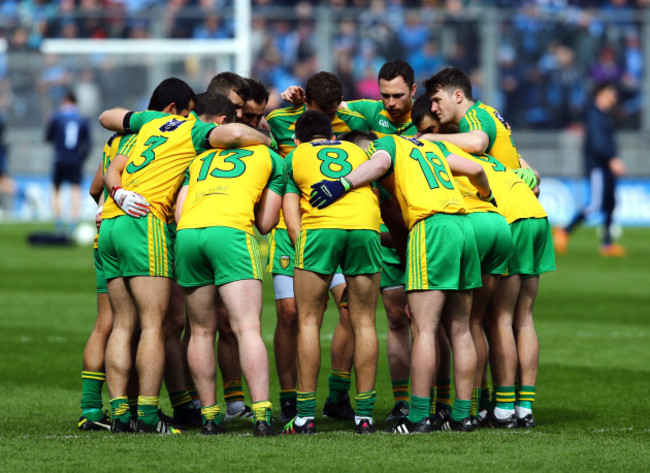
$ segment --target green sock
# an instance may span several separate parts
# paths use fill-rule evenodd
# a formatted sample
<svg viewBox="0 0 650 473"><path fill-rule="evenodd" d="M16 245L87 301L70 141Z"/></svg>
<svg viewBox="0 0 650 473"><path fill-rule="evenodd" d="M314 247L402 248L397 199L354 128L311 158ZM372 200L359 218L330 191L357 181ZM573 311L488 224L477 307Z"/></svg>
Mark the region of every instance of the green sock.
<svg viewBox="0 0 650 473"><path fill-rule="evenodd" d="M190 408L194 406L192 400L191 396L187 390L183 390L173 393L169 393L169 397L171 405L174 411L179 410Z"/></svg>
<svg viewBox="0 0 650 473"><path fill-rule="evenodd" d="M239 401L244 402L245 399L243 389L243 385L240 379L236 381L224 382L224 398L227 403L235 402Z"/></svg>
<svg viewBox="0 0 650 473"><path fill-rule="evenodd" d="M199 397L198 392L194 383L186 383L185 387L190 396L193 402L194 401L200 401Z"/></svg>
<svg viewBox="0 0 650 473"><path fill-rule="evenodd" d="M316 391L312 392L303 392L297 391L297 405L298 417L307 418L311 418L315 417L316 401Z"/></svg>
<svg viewBox="0 0 650 473"><path fill-rule="evenodd" d="M131 415L127 396L123 396L121 397L114 398L110 400L111 411L113 419L117 419L124 423L128 423L131 419Z"/></svg>
<svg viewBox="0 0 650 473"><path fill-rule="evenodd" d="M203 424L210 420L214 420L219 425L222 421L222 416L221 416L219 404L217 404L210 406L201 406L201 412L203 420Z"/></svg>
<svg viewBox="0 0 650 473"><path fill-rule="evenodd" d="M295 402L297 398L297 390L295 389L290 389L288 390L281 390L280 393L280 403L282 404L288 401L293 401Z"/></svg>
<svg viewBox="0 0 650 473"><path fill-rule="evenodd" d="M128 403L131 415L133 419L137 420L138 416L138 400L137 396L135 397L129 397L128 399Z"/></svg>
<svg viewBox="0 0 650 473"><path fill-rule="evenodd" d="M451 418L456 421L459 421L466 418L470 416L470 413L472 401L470 400L465 400L455 399L451 414Z"/></svg>
<svg viewBox="0 0 650 473"><path fill-rule="evenodd" d="M272 405L270 401L265 401L253 402L251 408L253 412L255 421L261 421L271 424Z"/></svg>
<svg viewBox="0 0 650 473"><path fill-rule="evenodd" d="M329 387L328 400L335 402L337 401L340 395L348 392L350 388L351 384L351 371L341 371L331 370L329 375L328 382Z"/></svg>
<svg viewBox="0 0 650 473"><path fill-rule="evenodd" d="M395 403L402 402L408 407L409 393L409 380L402 380L392 381L392 388L394 400Z"/></svg>
<svg viewBox="0 0 650 473"><path fill-rule="evenodd" d="M102 387L106 377L105 373L98 372L82 371L81 375L82 381L82 391L81 404L82 414L88 419L92 421L97 421L101 419L103 415L102 408L103 408L102 399Z"/></svg>
<svg viewBox="0 0 650 473"><path fill-rule="evenodd" d="M497 386L495 390L495 400L496 402L495 407L502 409L509 410L513 410L515 403L515 389L514 384L510 386Z"/></svg>
<svg viewBox="0 0 650 473"><path fill-rule="evenodd" d="M372 418L372 414L376 400L376 391L375 390L371 391L365 392L360 393L355 396L356 406L356 416L361 417L368 417Z"/></svg>
<svg viewBox="0 0 650 473"><path fill-rule="evenodd" d="M159 396L138 396L138 420L142 420L145 424L152 425L157 424L159 420L158 411Z"/></svg>
<svg viewBox="0 0 650 473"><path fill-rule="evenodd" d="M484 410L488 412L491 408L490 389L487 383L481 386L479 401L479 412Z"/></svg>
<svg viewBox="0 0 650 473"><path fill-rule="evenodd" d="M408 416L408 420L414 423L418 423L428 416L429 410L429 397L420 397L411 395L410 402L410 411Z"/></svg>
<svg viewBox="0 0 650 473"><path fill-rule="evenodd" d="M517 396L516 405L523 408L532 409L532 405L535 400L535 393L536 387L529 385L521 385L517 392Z"/></svg>
<svg viewBox="0 0 650 473"><path fill-rule="evenodd" d="M445 379L438 379L436 382L436 404L443 404L451 408L451 381L450 377Z"/></svg>
<svg viewBox="0 0 650 473"><path fill-rule="evenodd" d="M478 418L478 407L480 392L480 388L474 387L472 393L471 405L470 412L470 416L474 418Z"/></svg>

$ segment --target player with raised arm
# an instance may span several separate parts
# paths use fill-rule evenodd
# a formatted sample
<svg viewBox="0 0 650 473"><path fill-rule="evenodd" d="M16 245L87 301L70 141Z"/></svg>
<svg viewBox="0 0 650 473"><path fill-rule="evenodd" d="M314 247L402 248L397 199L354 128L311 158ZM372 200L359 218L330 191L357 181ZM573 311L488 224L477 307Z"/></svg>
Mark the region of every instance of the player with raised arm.
<svg viewBox="0 0 650 473"><path fill-rule="evenodd" d="M368 160L363 150L349 142L336 141L333 135L330 118L318 111L306 111L296 122L296 147L286 159L289 177L287 191L283 200L283 209L290 238L296 249L294 276L295 299L298 311L298 379L297 416L285 426L284 434L315 434L314 418L316 405L317 380L320 367L320 332L328 290L333 276L340 266L347 284L349 316L354 332L353 350L357 387L355 421L357 434L374 433L372 414L376 398L375 383L378 349L375 328L375 312L381 268L379 225L380 215L377 199L369 185L360 187L326 210L320 211L310 206L308 201L313 185L324 178L338 178Z"/></svg>
<svg viewBox="0 0 650 473"><path fill-rule="evenodd" d="M216 298L220 298L224 305L239 347L239 359L250 390L255 423L253 433L257 436L273 435L269 389L268 355L261 334L262 286L262 269L259 252L253 229L254 223L262 234L268 233L278 221L286 179L286 168L281 158L263 145L207 151L194 158L187 171L184 184L179 193L176 208L178 227L176 250L176 271L179 285L183 287L192 332L188 349L188 361L200 397L204 435L223 433L222 416L216 398L216 367L214 350L217 326ZM206 93L200 95L197 104L203 120L222 124L234 121L235 109L231 102L222 94Z"/></svg>
<svg viewBox="0 0 650 473"><path fill-rule="evenodd" d="M120 108L105 111L100 116L100 122L105 128L122 133L137 132L138 136L130 157L115 156L104 176L104 184L111 194L104 207L99 239L99 252L103 262L114 320L114 326L107 345L106 358L107 377L113 413L112 431L129 430L125 425L129 421L126 387L131 366L131 339L137 325L141 331L136 353L136 364L139 381L138 418L137 431L170 434L179 432L158 416L158 399L164 364L164 323L170 295L173 261L166 224L187 166L197 153L216 146L234 147L255 144L269 144L270 139L245 125L237 124L218 126L187 117L195 102L195 94L187 84L179 79L169 78L157 86L168 93L168 103L174 104L171 114L152 111L134 113Z"/></svg>
<svg viewBox="0 0 650 473"><path fill-rule="evenodd" d="M445 307L443 321L450 337L455 364L456 399L450 418L441 426L445 430L472 431L470 412L473 380L476 364L476 354L469 327L469 321L472 296L471 290L481 285L479 258L473 230L465 215L466 209L463 197L453 183L452 173L467 176L477 189L481 198L494 202L486 175L481 166L451 153L442 145L396 136L387 136L372 143L368 151L371 159L337 181L321 181L315 185L310 201L313 206L323 209L355 187L377 180L397 199L409 231L406 272L406 292L412 318L413 344L411 363L411 392L410 413L389 430L394 433L430 432L432 427L428 418L429 413L430 391L434 381L436 369L437 328Z"/></svg>
<svg viewBox="0 0 650 473"><path fill-rule="evenodd" d="M280 380L281 421L290 421L296 414L296 373L297 315L293 287L293 248L289 239L283 217L269 236L269 256L267 271L272 273L278 320L274 337L274 345L277 369ZM361 115L339 107L342 97L342 84L337 76L328 72L320 72L311 76L306 83L306 104L274 110L267 117L267 121L278 144L280 156L286 157L295 147L295 123L304 112L313 110L322 111L330 120L334 136L355 129L368 130L369 124ZM348 392L351 384L351 376L353 336L343 300L345 281L341 273L337 273L332 280L330 289L341 315L333 336L331 353L332 359L329 381L330 391L322 413L329 417L348 420L354 420L354 412L351 406Z"/></svg>

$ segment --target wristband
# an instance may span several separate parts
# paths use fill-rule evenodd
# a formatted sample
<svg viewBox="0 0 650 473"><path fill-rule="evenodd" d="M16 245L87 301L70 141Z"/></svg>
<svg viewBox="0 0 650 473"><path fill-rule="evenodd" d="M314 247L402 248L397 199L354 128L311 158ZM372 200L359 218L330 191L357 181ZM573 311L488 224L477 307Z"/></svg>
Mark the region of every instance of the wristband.
<svg viewBox="0 0 650 473"><path fill-rule="evenodd" d="M339 179L344 188L346 192L353 187L351 182L345 177L342 177Z"/></svg>

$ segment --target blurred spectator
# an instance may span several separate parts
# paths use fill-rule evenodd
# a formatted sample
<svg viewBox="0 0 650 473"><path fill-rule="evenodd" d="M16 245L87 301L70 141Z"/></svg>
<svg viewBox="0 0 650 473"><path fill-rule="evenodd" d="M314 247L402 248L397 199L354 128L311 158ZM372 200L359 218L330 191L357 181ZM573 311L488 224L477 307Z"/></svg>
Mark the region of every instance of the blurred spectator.
<svg viewBox="0 0 650 473"><path fill-rule="evenodd" d="M555 128L564 128L578 122L582 113L586 98L585 94L584 77L574 60L573 51L564 45L559 45L555 50L555 66L548 72L546 87L546 104L549 110L550 118L550 127Z"/></svg>
<svg viewBox="0 0 650 473"><path fill-rule="evenodd" d="M437 43L432 40L430 40L425 43L423 47L415 50L409 56L408 61L414 70L416 84L420 84L422 81L438 71L444 64L445 59L438 49Z"/></svg>
<svg viewBox="0 0 650 473"><path fill-rule="evenodd" d="M623 74L623 71L619 64L618 64L615 51L610 47L605 47L600 50L597 60L591 65L589 73L592 80L598 83L609 82L618 82L621 78Z"/></svg>

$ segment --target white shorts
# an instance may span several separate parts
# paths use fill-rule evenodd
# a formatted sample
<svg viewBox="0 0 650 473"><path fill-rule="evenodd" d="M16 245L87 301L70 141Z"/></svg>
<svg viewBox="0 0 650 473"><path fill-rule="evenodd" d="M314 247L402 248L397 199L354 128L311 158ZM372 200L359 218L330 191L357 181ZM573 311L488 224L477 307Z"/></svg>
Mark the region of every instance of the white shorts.
<svg viewBox="0 0 650 473"><path fill-rule="evenodd" d="M275 297L275 300L290 298L294 298L293 283L293 278L290 276L275 274L273 276L273 285ZM331 289L341 284L345 284L345 279L343 273L334 274L329 288Z"/></svg>

